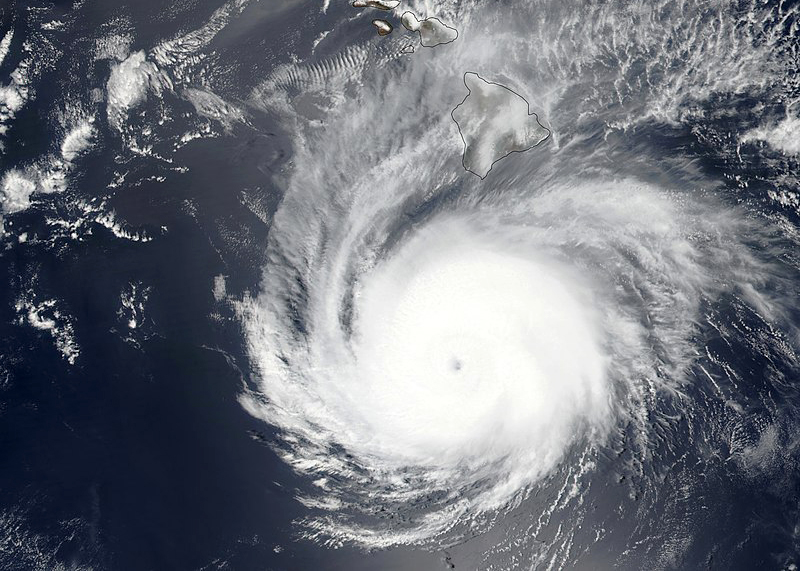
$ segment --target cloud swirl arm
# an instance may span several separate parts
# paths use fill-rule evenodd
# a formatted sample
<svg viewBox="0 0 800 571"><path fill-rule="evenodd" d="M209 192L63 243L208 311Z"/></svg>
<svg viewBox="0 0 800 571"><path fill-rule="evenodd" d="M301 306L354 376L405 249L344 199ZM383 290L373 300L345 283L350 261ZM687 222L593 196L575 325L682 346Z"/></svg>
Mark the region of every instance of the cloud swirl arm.
<svg viewBox="0 0 800 571"><path fill-rule="evenodd" d="M645 145L614 143L620 132L608 128L630 121L630 108L617 108L596 86L622 80L603 76L605 59L595 65L590 86L580 84L599 52L606 35L592 36L593 42L565 44L578 54L541 50L553 28L532 29L540 41L523 43L512 21L504 28L515 51L494 47L479 9L461 8L460 39L447 49L346 71L302 92L257 90L259 105L287 114L286 130L295 133L295 152L282 204L271 227L262 292L242 302L241 313L257 381L241 399L246 409L279 429L278 454L311 484L297 496L315 513L304 523L307 536L335 545L348 541L371 548L407 543L444 545L488 528L496 515L519 506L535 491L553 486L554 506L567 501L599 460L607 443L625 432L637 463L653 454L652 434L661 429L663 402L689 401L684 388L698 380L693 369L704 347L713 308L731 297L763 322L765 335L780 337L781 326L791 334L789 268L779 261L784 245L775 243L765 222L715 192L720 186L680 156L667 156ZM489 66L510 84L522 85L553 128L552 143L503 159L484 182L463 171L463 142L449 113L463 98L463 72ZM716 63L733 69L755 65L751 54ZM314 93L325 122L308 112L309 91ZM721 83L726 80L709 67L697 71ZM341 98L331 86L349 86L351 97ZM751 248L753 241L771 242L772 248ZM781 284L766 294L765 283ZM779 357L792 361L791 349Z"/></svg>

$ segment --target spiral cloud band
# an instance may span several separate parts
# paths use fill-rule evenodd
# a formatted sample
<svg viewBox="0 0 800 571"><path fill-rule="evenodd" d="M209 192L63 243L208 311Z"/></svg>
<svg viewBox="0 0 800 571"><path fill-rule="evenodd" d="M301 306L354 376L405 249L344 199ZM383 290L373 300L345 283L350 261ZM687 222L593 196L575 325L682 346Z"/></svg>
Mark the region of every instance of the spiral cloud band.
<svg viewBox="0 0 800 571"><path fill-rule="evenodd" d="M310 506L333 510L339 516L314 523L323 534L375 546L426 540L464 522L464 518L502 508L543 478L574 448L600 443L619 415L635 418L644 396L655 385L668 389L679 384L692 350L689 339L701 296L716 290L714 275L735 278L736 265L725 269L715 259L730 261L738 249L719 238L720 229L737 224L728 214L688 215L664 192L628 180L518 193L510 205L504 201L442 213L390 243L372 244L374 218L360 219L358 232L351 227L340 246L359 255L353 260L330 244L312 266L277 263L267 271L271 294L251 301L247 308L250 343L263 379L261 391L244 400L254 414L280 426L286 432L282 457L316 482L320 497L305 500ZM380 519L363 524L363 518L381 509L411 510L414 524L399 528ZM354 244L350 231L370 243ZM308 264L307 252L294 261Z"/></svg>
<svg viewBox="0 0 800 571"><path fill-rule="evenodd" d="M459 14L459 40L398 63L390 59L370 68L368 56L287 72L255 91L256 104L281 113L294 137L294 153L285 195L271 226L262 292L240 306L257 383L241 398L245 408L280 431L276 452L310 483L297 497L314 512L303 525L309 536L335 544L346 541L372 547L450 539L478 530L497 513L519 505L563 465L574 488L619 426L631 427L640 456L646 456L658 399L679 398L701 346L696 338L706 310L728 294L764 321L781 318L781 301L761 293L765 280L780 281L779 270L747 246L765 233L757 220L700 188L716 187L679 157L659 157L646 148L612 144L599 135L609 124L629 125L631 105L615 109L615 101L638 96L606 63L605 33L586 42L579 26L594 20L581 16L571 25L515 30L513 20L484 36L480 10L465 2ZM508 156L483 182L463 171L463 143L449 113L464 97L463 72L485 68L510 79L553 128L552 141L523 155ZM582 40L566 44L577 53L541 50L558 30L571 30ZM757 66L759 53L736 54L734 45L720 67ZM729 77L710 66L696 72L706 86ZM666 114L681 107L682 92L653 106ZM659 44L660 27L634 37ZM553 7L548 18L573 18ZM656 89L644 98L664 98L666 91ZM608 26L627 25L599 14ZM502 51L498 38L518 47ZM593 124L589 108L604 120ZM533 26L540 18L517 19Z"/></svg>

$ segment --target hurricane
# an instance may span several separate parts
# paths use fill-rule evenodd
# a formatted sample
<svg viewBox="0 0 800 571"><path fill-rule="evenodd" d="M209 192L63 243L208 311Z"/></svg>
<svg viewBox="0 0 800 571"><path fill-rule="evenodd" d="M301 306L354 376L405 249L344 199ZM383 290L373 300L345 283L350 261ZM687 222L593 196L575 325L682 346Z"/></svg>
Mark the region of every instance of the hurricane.
<svg viewBox="0 0 800 571"><path fill-rule="evenodd" d="M239 401L249 412L277 429L276 453L308 482L296 495L312 514L298 523L302 535L325 544L379 548L402 544L442 547L503 529L486 550L493 558L486 568L516 568L519 544L527 548L527 566L564 564L595 516L598 494L621 504L634 503L633 514L656 508L682 526L666 535L628 523L597 525L591 536L648 535L639 545L662 563L692 543L692 531L706 517L673 491L713 488L714 477L733 465L742 479L772 475L783 448L797 446L791 434L798 394L788 380L797 370L797 236L785 218L760 211L761 198L740 173L755 164L779 170L791 162L776 140L800 90L786 72L797 64L797 8L785 3L694 1L556 3L505 1L493 5L477 2L417 2L412 9L458 29L457 40L432 48L405 49L409 39L389 36L380 43L349 41L331 58L311 56L278 69L252 91L251 105L277 117L292 140L293 156L281 176L284 193L270 230L261 287L238 307L254 375ZM541 144L498 161L484 180L463 168L464 143L451 113L467 96L464 75L473 72L522 96L550 134ZM775 194L790 171L771 177L755 177ZM748 371L765 370L763 385L748 383ZM601 492L611 480L625 492ZM352 26L369 23L354 14ZM771 395L756 407L755 395ZM738 165L726 172L723 159Z"/></svg>

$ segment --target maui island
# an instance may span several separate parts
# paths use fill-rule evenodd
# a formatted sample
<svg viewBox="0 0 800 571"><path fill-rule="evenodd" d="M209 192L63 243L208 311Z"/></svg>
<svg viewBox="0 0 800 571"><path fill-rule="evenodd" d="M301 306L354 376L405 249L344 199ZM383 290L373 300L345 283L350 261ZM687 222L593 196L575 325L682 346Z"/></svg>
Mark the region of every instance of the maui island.
<svg viewBox="0 0 800 571"><path fill-rule="evenodd" d="M401 16L401 22L406 29L413 32L419 32L421 45L425 47L433 47L454 41L458 36L458 32L456 29L446 25L438 19L434 17L427 18L422 20L418 19L412 12L408 11Z"/></svg>

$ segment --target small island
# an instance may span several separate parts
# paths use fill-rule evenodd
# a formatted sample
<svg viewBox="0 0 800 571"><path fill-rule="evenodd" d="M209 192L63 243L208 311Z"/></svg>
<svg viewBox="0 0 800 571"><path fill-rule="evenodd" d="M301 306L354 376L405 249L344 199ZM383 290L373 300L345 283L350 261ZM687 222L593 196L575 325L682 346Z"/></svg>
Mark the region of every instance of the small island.
<svg viewBox="0 0 800 571"><path fill-rule="evenodd" d="M401 21L406 30L420 33L420 42L423 47L433 47L454 41L458 36L458 32L456 29L446 25L438 19L434 17L419 20L413 12L407 11L401 16Z"/></svg>
<svg viewBox="0 0 800 571"><path fill-rule="evenodd" d="M481 178L485 178L496 162L514 152L526 151L540 144L550 136L550 131L539 123L537 115L530 112L528 102L521 96L503 85L486 81L475 73L469 72L464 75L464 82L469 92L462 103L455 108L451 114L458 127L465 146L463 158L464 168Z"/></svg>
<svg viewBox="0 0 800 571"><path fill-rule="evenodd" d="M391 33L394 27L388 21L380 19L374 19L372 22L380 36L385 36Z"/></svg>

